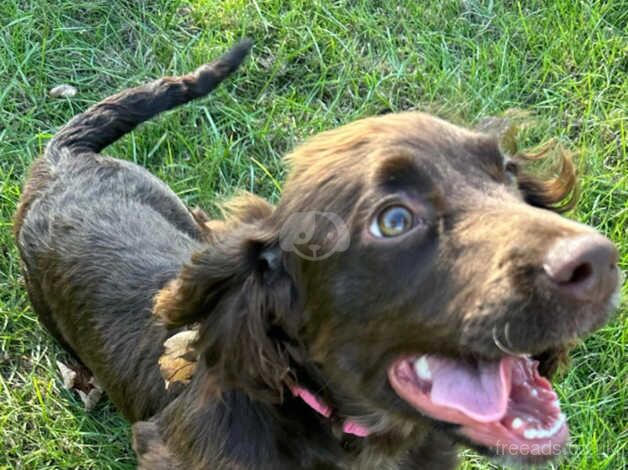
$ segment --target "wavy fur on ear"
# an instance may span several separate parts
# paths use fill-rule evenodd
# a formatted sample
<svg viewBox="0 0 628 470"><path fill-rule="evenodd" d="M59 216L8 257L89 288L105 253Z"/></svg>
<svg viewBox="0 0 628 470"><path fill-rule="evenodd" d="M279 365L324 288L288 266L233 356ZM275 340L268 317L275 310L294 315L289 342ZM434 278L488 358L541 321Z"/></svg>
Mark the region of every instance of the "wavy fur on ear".
<svg viewBox="0 0 628 470"><path fill-rule="evenodd" d="M519 153L514 157L526 166L532 162L547 158L549 154L553 156L553 172L555 176L546 177L529 171L523 173L518 176L518 185L528 203L534 206L540 207L560 213L566 212L574 208L579 198L579 189L577 183L577 176L572 156L558 143L554 141L549 141L541 147L540 151L527 153Z"/></svg>
<svg viewBox="0 0 628 470"><path fill-rule="evenodd" d="M556 139L550 139L532 151L523 151L519 149L518 135L520 130L534 124L534 120L530 113L516 109L511 109L499 116L493 116L485 118L476 126L477 130L496 136L502 150L513 158L522 168L517 178L519 188L529 204L556 212L563 213L573 209L579 200L579 190L577 182L577 174L572 155ZM547 160L551 163L548 172L541 172L532 167L534 163Z"/></svg>
<svg viewBox="0 0 628 470"><path fill-rule="evenodd" d="M200 334L196 347L212 381L211 388L219 391L237 387L258 398L273 401L279 399L289 374L288 350L290 341L286 329L288 315L293 313L296 303L295 289L291 278L282 262L270 267L266 254L277 249L274 233L264 228L265 221L272 213L272 206L256 196L246 195L236 199L225 208L226 219L218 226L210 221L209 229L212 233L205 248L194 254L178 275L159 292L154 301L154 313L168 325L173 327L200 322Z"/></svg>

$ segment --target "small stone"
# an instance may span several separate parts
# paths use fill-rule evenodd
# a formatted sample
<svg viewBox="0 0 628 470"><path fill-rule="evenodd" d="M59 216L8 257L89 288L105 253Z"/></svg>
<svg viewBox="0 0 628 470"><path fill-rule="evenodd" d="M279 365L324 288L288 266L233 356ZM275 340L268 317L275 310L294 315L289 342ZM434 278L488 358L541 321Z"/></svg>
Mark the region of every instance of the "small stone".
<svg viewBox="0 0 628 470"><path fill-rule="evenodd" d="M76 95L78 90L73 86L66 84L62 84L54 87L49 91L49 96L57 98L70 98Z"/></svg>

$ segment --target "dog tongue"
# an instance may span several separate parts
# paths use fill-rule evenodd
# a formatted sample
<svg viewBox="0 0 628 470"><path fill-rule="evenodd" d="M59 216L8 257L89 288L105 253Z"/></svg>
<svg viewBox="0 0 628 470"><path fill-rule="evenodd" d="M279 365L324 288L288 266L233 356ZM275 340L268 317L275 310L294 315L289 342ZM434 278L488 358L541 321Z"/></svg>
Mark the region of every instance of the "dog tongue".
<svg viewBox="0 0 628 470"><path fill-rule="evenodd" d="M431 399L434 404L457 410L478 422L491 422L501 419L506 412L511 383L511 365L508 358L503 359L499 362L483 362L469 363L437 357L428 356L428 361L432 377Z"/></svg>

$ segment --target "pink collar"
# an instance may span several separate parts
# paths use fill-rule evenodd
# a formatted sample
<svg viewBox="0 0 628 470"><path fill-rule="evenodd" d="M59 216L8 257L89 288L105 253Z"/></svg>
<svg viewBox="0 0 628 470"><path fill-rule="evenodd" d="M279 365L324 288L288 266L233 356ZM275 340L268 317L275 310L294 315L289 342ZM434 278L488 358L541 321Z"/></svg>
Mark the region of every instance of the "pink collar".
<svg viewBox="0 0 628 470"><path fill-rule="evenodd" d="M323 403L313 394L307 389L297 386L292 386L291 390L294 396L298 396L308 405L318 413L328 418L331 416L332 412L331 408L327 405ZM354 435L360 437L366 437L371 433L366 427L351 420L347 419L343 424L343 432L345 433Z"/></svg>

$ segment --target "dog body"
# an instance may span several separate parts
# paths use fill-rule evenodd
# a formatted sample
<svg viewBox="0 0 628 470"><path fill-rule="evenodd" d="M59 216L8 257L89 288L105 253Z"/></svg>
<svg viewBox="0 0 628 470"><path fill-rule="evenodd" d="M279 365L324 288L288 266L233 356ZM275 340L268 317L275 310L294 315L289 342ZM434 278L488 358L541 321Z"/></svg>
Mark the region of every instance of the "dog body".
<svg viewBox="0 0 628 470"><path fill-rule="evenodd" d="M99 150L132 129L143 120L179 103L207 93L235 68L246 55L249 46L242 44L219 62L177 81L168 78L111 98L72 120L51 142L44 156L33 165L15 220L15 230L22 259L26 283L31 301L42 322L64 347L89 368L104 386L115 405L132 421L152 416L177 394L177 386L166 392L156 363L163 351L163 342L170 333L151 316L153 297L166 281L177 275L182 265L201 246L204 230L177 196L161 181L137 165L97 154ZM143 99L133 104L133 99L160 95L159 105Z"/></svg>
<svg viewBox="0 0 628 470"><path fill-rule="evenodd" d="M131 163L94 155L79 158L62 151L54 167L50 168L47 161L40 160L33 169L37 190L20 230L25 276L31 300L42 321L55 336L89 368L105 386L113 402L131 420L143 419L161 409L175 389L166 394L156 365L166 336L165 328L157 324L152 316L152 298L160 287L177 273L183 263L200 245L200 230L190 213L169 189L146 171Z"/></svg>
<svg viewBox="0 0 628 470"><path fill-rule="evenodd" d="M132 422L140 469L450 469L455 467L457 442L494 454L502 437L518 451L522 443L565 445L567 429L548 381L539 375L533 357L541 361L540 371L549 377L568 342L604 324L618 292L617 254L612 244L591 229L548 211L574 191L573 169L566 158L558 179L548 183L514 170L492 136L463 129L424 114L406 113L363 120L312 139L291 156L292 172L276 209L253 195L236 200L225 221L201 223L163 183L136 165L97 154L101 149L155 114L206 94L239 65L251 45L241 44L215 63L185 77L165 79L115 95L78 116L58 133L33 168L17 212L15 229L30 299L42 322L61 343L93 372L117 407ZM166 391L157 365L165 340L178 330L198 325L197 370L188 385L175 384ZM522 430L516 414L537 407ZM295 224L295 214L323 214L313 226L311 216ZM300 233L307 233L307 243L297 246ZM539 453L528 459L538 461L548 457Z"/></svg>

